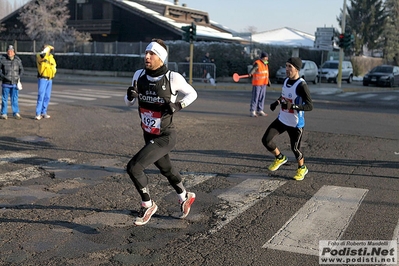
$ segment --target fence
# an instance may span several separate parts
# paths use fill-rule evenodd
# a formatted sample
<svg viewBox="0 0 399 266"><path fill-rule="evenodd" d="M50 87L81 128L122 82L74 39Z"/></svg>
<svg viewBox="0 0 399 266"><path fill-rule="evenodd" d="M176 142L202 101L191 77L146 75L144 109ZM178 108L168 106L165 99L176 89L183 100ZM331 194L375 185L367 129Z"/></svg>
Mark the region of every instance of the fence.
<svg viewBox="0 0 399 266"><path fill-rule="evenodd" d="M72 55L81 54L97 56L106 55L114 55L138 57L144 57L143 52L147 43L141 42L130 43L118 42L93 42L82 45L74 45L62 43L56 43L50 44L57 48L56 49L58 54ZM210 78L216 79L216 65L212 63L193 63L193 69L192 74L193 81L199 81L210 82ZM17 53L22 54L33 54L41 50L36 41L14 41L13 45ZM180 72L188 81L189 77L189 62L168 62L168 68L173 71ZM4 41L0 41L0 51L6 51L6 49L10 43ZM211 75L204 78L204 70Z"/></svg>
<svg viewBox="0 0 399 266"><path fill-rule="evenodd" d="M69 44L62 42L49 43L57 49L57 53L72 54L84 54L99 55L104 54L109 55L140 56L143 52L147 44L142 42L130 42L132 43L124 42L92 42L84 44L79 45L73 44ZM0 47L1 51L5 51L7 46L13 43L15 50L19 53L35 53L41 50L42 43L38 43L35 41L15 41L11 43L4 41L0 41Z"/></svg>
<svg viewBox="0 0 399 266"><path fill-rule="evenodd" d="M193 63L192 73L192 77L193 81L199 81L210 82L210 78L212 78L216 81L216 65L212 63ZM181 73L187 80L189 77L189 63L184 62L181 62L177 63L177 72ZM204 70L205 71L207 71L205 73L209 73L211 75L204 76Z"/></svg>

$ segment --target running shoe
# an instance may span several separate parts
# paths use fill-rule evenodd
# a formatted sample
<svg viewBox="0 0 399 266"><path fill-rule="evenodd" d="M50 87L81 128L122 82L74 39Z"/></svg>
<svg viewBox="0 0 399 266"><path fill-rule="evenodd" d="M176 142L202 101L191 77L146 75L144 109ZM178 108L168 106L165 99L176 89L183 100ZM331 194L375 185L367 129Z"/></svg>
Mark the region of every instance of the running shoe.
<svg viewBox="0 0 399 266"><path fill-rule="evenodd" d="M255 111L251 111L250 113L250 117L257 117L257 115Z"/></svg>
<svg viewBox="0 0 399 266"><path fill-rule="evenodd" d="M51 116L47 114L42 114L42 118L49 119Z"/></svg>
<svg viewBox="0 0 399 266"><path fill-rule="evenodd" d="M303 180L305 176L308 172L308 168L306 166L303 168L298 168L297 171L296 175L293 178L298 181L299 181Z"/></svg>
<svg viewBox="0 0 399 266"><path fill-rule="evenodd" d="M267 114L263 111L258 111L257 114L259 116L267 116Z"/></svg>
<svg viewBox="0 0 399 266"><path fill-rule="evenodd" d="M191 206L195 200L196 195L194 194L196 193L188 192L187 191L186 199L185 201L181 203L181 214L179 218L183 219L184 218L189 214Z"/></svg>
<svg viewBox="0 0 399 266"><path fill-rule="evenodd" d="M143 225L144 225L151 219L152 215L156 212L158 208L154 201L153 203L152 201L152 206L148 208L141 206L138 216L135 221L134 224L138 226Z"/></svg>
<svg viewBox="0 0 399 266"><path fill-rule="evenodd" d="M19 113L16 113L14 116L14 118L19 120L22 119L22 118Z"/></svg>
<svg viewBox="0 0 399 266"><path fill-rule="evenodd" d="M42 116L41 115L37 115L37 117L36 115L34 119L37 120L41 120L42 118Z"/></svg>
<svg viewBox="0 0 399 266"><path fill-rule="evenodd" d="M287 162L287 158L284 154L282 159L275 158L274 162L267 168L271 171L275 171L279 169L279 167Z"/></svg>
<svg viewBox="0 0 399 266"><path fill-rule="evenodd" d="M7 114L2 114L1 117L1 119L7 120L8 118Z"/></svg>

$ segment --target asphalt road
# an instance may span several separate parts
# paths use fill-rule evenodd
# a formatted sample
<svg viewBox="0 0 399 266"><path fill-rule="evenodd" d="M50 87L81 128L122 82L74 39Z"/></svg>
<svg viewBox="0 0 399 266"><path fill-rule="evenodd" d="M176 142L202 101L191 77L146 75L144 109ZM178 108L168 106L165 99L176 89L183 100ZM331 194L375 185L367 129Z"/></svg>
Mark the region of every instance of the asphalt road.
<svg viewBox="0 0 399 266"><path fill-rule="evenodd" d="M179 211L176 197L164 178L152 167L146 171L151 181L150 192L160 208L147 225L135 228L133 221L139 207L140 199L124 170L126 163L143 145L137 109L124 106L123 97L126 87L124 82L110 84L80 81L76 78L72 81L55 81L50 110L51 119L33 120L36 83L27 79L20 95L21 120L1 120L0 153L0 238L0 264L5 265L318 265L318 240L390 240L398 238L399 138L398 90L335 91L315 86L311 88L315 106L313 112L307 112L303 148L309 173L302 182L292 180L296 167L286 134L277 138L277 142L283 153L288 156L289 162L273 174L266 169L273 159L261 143L262 134L278 113L267 111L268 117L249 118L250 90L198 88L198 101L175 115L175 122L178 129L178 143L170 156L185 178L185 185L198 196L189 216L184 221L176 218ZM265 103L269 103L278 97L278 91L270 90Z"/></svg>

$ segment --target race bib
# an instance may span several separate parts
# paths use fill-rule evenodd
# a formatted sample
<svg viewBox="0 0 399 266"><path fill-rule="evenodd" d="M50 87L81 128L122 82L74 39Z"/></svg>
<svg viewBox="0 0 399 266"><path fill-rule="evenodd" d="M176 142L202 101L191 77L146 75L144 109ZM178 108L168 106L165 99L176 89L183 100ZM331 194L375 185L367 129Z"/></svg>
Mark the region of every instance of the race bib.
<svg viewBox="0 0 399 266"><path fill-rule="evenodd" d="M157 112L148 110L140 107L141 127L142 125L143 130L151 134L160 135L161 131L160 129L161 127L161 112Z"/></svg>

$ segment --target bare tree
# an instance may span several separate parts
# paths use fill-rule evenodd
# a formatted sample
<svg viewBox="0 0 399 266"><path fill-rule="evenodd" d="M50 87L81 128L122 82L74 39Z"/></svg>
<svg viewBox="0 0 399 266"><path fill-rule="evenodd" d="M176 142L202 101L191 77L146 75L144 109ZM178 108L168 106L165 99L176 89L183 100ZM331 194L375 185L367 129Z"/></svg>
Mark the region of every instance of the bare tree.
<svg viewBox="0 0 399 266"><path fill-rule="evenodd" d="M0 33L4 31L6 31L5 25L4 24L0 24Z"/></svg>
<svg viewBox="0 0 399 266"><path fill-rule="evenodd" d="M253 34L257 33L257 28L254 26L249 26L246 28L246 32L247 31Z"/></svg>
<svg viewBox="0 0 399 266"><path fill-rule="evenodd" d="M70 17L67 5L69 1L67 0L35 0L24 6L24 7L20 13L18 19L25 25L26 33L32 40L36 40L45 43L51 43L61 41L69 43L76 42L84 42L90 40L90 35L87 33L82 33L78 32L73 28L67 27L67 21Z"/></svg>

